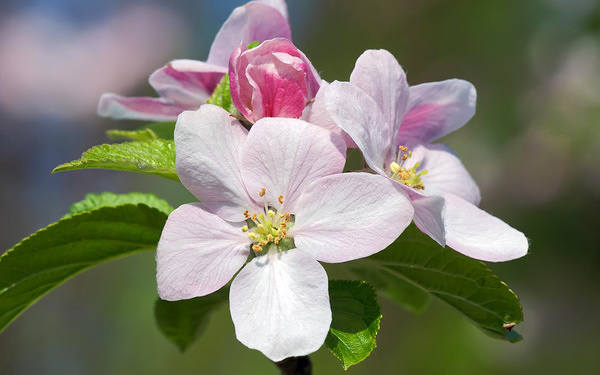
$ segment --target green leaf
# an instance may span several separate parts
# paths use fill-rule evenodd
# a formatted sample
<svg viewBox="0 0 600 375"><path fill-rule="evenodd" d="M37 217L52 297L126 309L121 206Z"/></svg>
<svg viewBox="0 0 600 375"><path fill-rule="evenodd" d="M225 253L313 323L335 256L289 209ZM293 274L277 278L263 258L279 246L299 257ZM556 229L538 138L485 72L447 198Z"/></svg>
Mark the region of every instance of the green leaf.
<svg viewBox="0 0 600 375"><path fill-rule="evenodd" d="M334 280L329 282L329 290L332 313L332 323L325 344L336 357L342 362L342 366L347 369L351 366L360 362L367 358L376 346L375 338L380 327L381 314L374 289L367 282L357 281L342 281Z"/></svg>
<svg viewBox="0 0 600 375"><path fill-rule="evenodd" d="M157 326L166 338L172 342L183 352L198 338L208 322L211 313L223 303L227 300L229 288L221 288L220 290L207 296L199 297L187 300L173 301L168 301L157 299L154 310Z"/></svg>
<svg viewBox="0 0 600 375"><path fill-rule="evenodd" d="M365 267L376 273L390 286L397 282L408 283L427 292L454 307L487 333L497 338L501 338L512 342L519 341L522 337L511 328L507 329L505 325L516 324L523 320L522 308L516 295L504 282L500 281L484 263L465 256L449 248L443 248L411 224L396 241L385 250L363 260L349 265L358 275L365 274Z"/></svg>
<svg viewBox="0 0 600 375"><path fill-rule="evenodd" d="M104 201L99 203L99 208L74 214L34 233L0 256L0 332L20 314L45 294L82 271L103 262L143 251L154 250L159 239L168 213L144 204L124 204L114 207L106 206ZM133 201L140 200L138 196ZM88 203L88 208L94 206Z"/></svg>
<svg viewBox="0 0 600 375"><path fill-rule="evenodd" d="M133 130L112 129L107 131L107 136L112 139L117 140L146 141L157 139L174 140L174 134L175 122L159 122L157 123L152 123L145 125Z"/></svg>
<svg viewBox="0 0 600 375"><path fill-rule="evenodd" d="M54 173L72 170L87 169L108 169L156 175L178 181L175 165L175 149L173 141L169 141L161 139L155 139L150 141L140 141L128 142L117 144L106 144L93 147L82 154L81 158L58 166L51 172Z"/></svg>
<svg viewBox="0 0 600 375"><path fill-rule="evenodd" d="M174 209L165 201L152 194L135 192L124 194L117 194L110 192L105 192L98 194L90 193L86 195L84 200L75 203L71 205L68 216L70 216L102 207L113 207L125 204L143 204L149 207L154 208L168 215Z"/></svg>
<svg viewBox="0 0 600 375"><path fill-rule="evenodd" d="M228 112L234 114L239 114L239 113L233 102L230 90L229 75L225 74L221 81L216 87L212 94L206 103L215 105L219 106L223 108Z"/></svg>
<svg viewBox="0 0 600 375"><path fill-rule="evenodd" d="M372 285L384 296L404 308L416 314L422 314L430 304L431 300L430 294L422 289L402 279L391 277L387 273L382 273L374 267L356 267L351 271L362 280L368 281Z"/></svg>

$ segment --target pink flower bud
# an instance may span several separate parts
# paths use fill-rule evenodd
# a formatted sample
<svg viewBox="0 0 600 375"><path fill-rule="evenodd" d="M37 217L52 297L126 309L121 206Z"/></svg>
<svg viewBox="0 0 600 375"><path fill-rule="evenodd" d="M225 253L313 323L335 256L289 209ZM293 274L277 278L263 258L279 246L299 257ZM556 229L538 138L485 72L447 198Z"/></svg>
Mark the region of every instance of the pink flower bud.
<svg viewBox="0 0 600 375"><path fill-rule="evenodd" d="M302 52L295 47L291 41L283 38L275 38L264 42L254 48L248 50L244 45L235 50L230 59L229 66L229 73L231 93L234 104L249 121L254 122L264 117L276 117L299 118L308 101L314 98L319 88L321 80L318 74L310 62Z"/></svg>

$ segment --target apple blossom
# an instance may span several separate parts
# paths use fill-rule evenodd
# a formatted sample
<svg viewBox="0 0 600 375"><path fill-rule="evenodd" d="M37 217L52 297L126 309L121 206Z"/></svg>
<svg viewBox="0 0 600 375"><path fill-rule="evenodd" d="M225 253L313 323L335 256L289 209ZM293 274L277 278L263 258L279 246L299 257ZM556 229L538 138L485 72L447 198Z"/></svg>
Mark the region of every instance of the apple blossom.
<svg viewBox="0 0 600 375"><path fill-rule="evenodd" d="M247 44L257 40L261 41L278 37L291 39L291 33L287 17L287 8L284 0L256 0L234 9L217 34L213 42L206 62L186 59L173 60L150 75L149 82L158 94L160 98L144 97L124 97L108 92L101 97L98 107L99 116L121 119L133 119L155 121L168 121L175 120L178 114L185 110L195 110L207 100L227 70L230 54L241 44Z"/></svg>
<svg viewBox="0 0 600 375"><path fill-rule="evenodd" d="M302 52L295 47L291 41L283 38L275 38L264 42L253 48L247 49L246 45L240 45L231 56L229 64L229 74L231 93L234 104L249 121L254 122L264 117L280 117L299 118L309 100L313 99L319 89L321 79L311 63Z"/></svg>
<svg viewBox="0 0 600 375"><path fill-rule="evenodd" d="M238 339L248 347L258 349L273 361L312 353L323 344L331 322L327 276L319 262L343 262L368 256L383 249L396 239L412 220L413 210L406 195L394 182L366 173L341 173L345 162L345 144L338 135L298 119L266 118L257 121L249 132L220 107L206 104L195 111L184 111L178 118L175 131L176 165L181 181L201 202L183 205L171 213L164 228L157 250L157 281L160 298L167 300L187 299L212 293L227 284L242 266L230 287L230 310Z"/></svg>
<svg viewBox="0 0 600 375"><path fill-rule="evenodd" d="M362 152L366 162L375 172L397 182L407 191L415 210L414 222L423 231L442 245L446 244L457 251L474 258L489 261L504 261L521 257L527 253L528 242L523 234L497 218L478 208L480 197L479 189L458 158L445 145L428 143L464 125L474 115L476 94L474 87L468 82L455 79L409 87L403 70L394 57L386 50L370 50L363 53L357 61L349 82L334 82L328 87L325 100L328 113L336 124L350 136Z"/></svg>

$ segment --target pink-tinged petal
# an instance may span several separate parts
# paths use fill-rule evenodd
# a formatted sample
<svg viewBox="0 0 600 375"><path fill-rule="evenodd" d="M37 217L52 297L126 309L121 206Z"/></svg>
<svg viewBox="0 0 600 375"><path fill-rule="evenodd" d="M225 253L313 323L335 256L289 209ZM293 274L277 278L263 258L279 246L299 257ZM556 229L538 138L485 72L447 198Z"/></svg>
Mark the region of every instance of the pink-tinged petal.
<svg viewBox="0 0 600 375"><path fill-rule="evenodd" d="M317 125L330 131L339 134L343 136L348 148L358 148L352 139L352 138L341 129L330 117L326 107L326 92L330 84L323 79L320 84L320 87L315 97L313 102L306 106L302 114L301 119L313 124Z"/></svg>
<svg viewBox="0 0 600 375"><path fill-rule="evenodd" d="M279 11L287 20L288 18L288 11L286 2L283 0L255 0L258 2L266 4L273 7Z"/></svg>
<svg viewBox="0 0 600 375"><path fill-rule="evenodd" d="M139 97L124 97L110 93L106 93L101 96L98 106L97 112L99 116L117 119L126 119L156 121L174 121L181 112L186 109L163 98Z"/></svg>
<svg viewBox="0 0 600 375"><path fill-rule="evenodd" d="M222 108L214 105L206 104L200 107L198 111L186 111L178 117L175 130L176 166L179 177L184 186L200 200L205 209L220 216L226 220L235 221L244 221L243 210L256 208L247 194L242 179L240 171L241 162L240 157L240 150L243 146L248 132Z"/></svg>
<svg viewBox="0 0 600 375"><path fill-rule="evenodd" d="M378 105L365 91L349 83L335 81L329 85L325 97L327 111L335 123L350 136L362 152L366 162L371 168L379 173L384 174L385 165L388 161L388 153L391 149L393 142L392 128L388 125Z"/></svg>
<svg viewBox="0 0 600 375"><path fill-rule="evenodd" d="M250 2L243 6L236 8L225 22L217 34L209 52L208 63L226 67L233 51L241 45L246 46L250 43L256 41L260 42L278 37L286 38L291 40L291 31L287 20L280 11L269 5L256 2Z"/></svg>
<svg viewBox="0 0 600 375"><path fill-rule="evenodd" d="M382 176L365 173L344 173L320 178L311 184L303 193L297 204L295 215L295 222L290 232L298 249L312 253L317 260L332 263L343 262L366 257L382 250L396 240L413 219L413 208L409 200L396 183Z"/></svg>
<svg viewBox="0 0 600 375"><path fill-rule="evenodd" d="M271 360L277 362L289 357L307 355L319 349L327 336L332 319L328 291L328 280L325 270L312 256L297 249L282 252L274 252L255 258L241 270L232 283L230 291L230 310L238 340L248 347L260 351Z"/></svg>
<svg viewBox="0 0 600 375"><path fill-rule="evenodd" d="M461 127L472 118L475 112L476 100L476 91L473 85L467 81L456 79L452 79L444 81L427 83L411 87L408 107L398 134L398 142L402 143L408 140L416 140L423 143L427 143L437 139Z"/></svg>
<svg viewBox="0 0 600 375"><path fill-rule="evenodd" d="M253 95L251 103L252 111L247 111L247 117L250 121L255 122L259 119L265 117L278 117L299 118L306 104L308 97L304 83L304 76L302 70L296 67L292 64L284 64L274 56L270 56L267 59L248 66L245 73L248 80L253 89ZM300 59L296 58L300 63Z"/></svg>
<svg viewBox="0 0 600 375"><path fill-rule="evenodd" d="M445 246L445 231L443 217L445 204L443 198L438 196L424 197L413 196L412 202L415 212L413 221L418 228L442 246Z"/></svg>
<svg viewBox="0 0 600 375"><path fill-rule="evenodd" d="M423 175L421 179L424 185L425 189L419 192L429 196L440 196L446 193L450 193L458 196L468 201L473 204L478 205L481 198L479 188L460 160L451 149L443 144L439 143L437 144L422 145L412 148L412 157L407 160L405 164L408 168L412 167L417 161L420 165L417 171L427 170L427 174Z"/></svg>
<svg viewBox="0 0 600 375"><path fill-rule="evenodd" d="M157 70L150 76L149 81L150 85L158 92L160 96L180 105L187 109L196 109L208 99L215 88L227 71L227 67L212 65L201 61L191 60L174 60L165 66Z"/></svg>
<svg viewBox="0 0 600 375"><path fill-rule="evenodd" d="M244 148L242 152L242 173L249 195L257 201L264 200L258 195L262 188L266 188L266 194L264 198L270 204L277 203L279 195L284 195L284 209L293 212L297 200L305 187L319 177L342 172L345 162L345 145L343 139L337 135L319 127L298 119L276 118L263 118L254 124L249 134Z"/></svg>
<svg viewBox="0 0 600 375"><path fill-rule="evenodd" d="M445 194L446 207L444 218L446 234L446 244L453 249L463 254L476 259L493 262L506 261L518 258L527 254L528 242L523 233L513 228L501 220L491 215L472 204L452 194Z"/></svg>
<svg viewBox="0 0 600 375"><path fill-rule="evenodd" d="M170 214L162 233L157 249L157 277L158 291L161 299L168 300L188 299L209 294L223 287L243 265L248 257L250 245L248 237L241 231L241 224L234 224L226 222L217 216L203 210L198 203L181 206Z"/></svg>
<svg viewBox="0 0 600 375"><path fill-rule="evenodd" d="M238 47L231 56L229 64L230 87L233 101L242 114L253 123L263 117L284 117L297 118L301 115L306 103L315 96L319 88L321 79L311 63L302 52L295 47L291 41L281 38L275 38L264 42L252 49L246 51L245 46Z"/></svg>
<svg viewBox="0 0 600 375"><path fill-rule="evenodd" d="M406 110L409 97L409 87L406 80L405 72L392 54L385 50L366 50L357 60L355 66L350 78L350 83L360 88L373 98L380 108L386 121L386 124L391 127L391 134L396 135L402 121L402 118Z"/></svg>

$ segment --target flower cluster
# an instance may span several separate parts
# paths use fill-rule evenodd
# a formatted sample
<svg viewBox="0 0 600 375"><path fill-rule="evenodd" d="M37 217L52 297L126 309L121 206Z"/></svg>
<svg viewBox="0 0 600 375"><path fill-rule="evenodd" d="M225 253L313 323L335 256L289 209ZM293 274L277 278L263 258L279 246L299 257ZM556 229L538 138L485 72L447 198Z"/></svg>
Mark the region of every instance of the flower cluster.
<svg viewBox="0 0 600 375"><path fill-rule="evenodd" d="M385 50L368 50L359 57L348 82L328 82L323 81L307 57L292 43L284 0L253 1L234 10L214 39L207 61L175 60L154 72L149 79L160 98L128 98L106 93L99 102L99 114L104 116L161 121L177 119L175 131L176 166L179 179L200 202L182 205L169 216L157 249L157 284L161 299L178 300L207 295L230 283L230 310L238 339L248 347L258 349L274 361L315 352L323 343L332 320L326 271L320 263L345 262L375 254L390 245L411 222L437 242L473 258L489 261L504 261L520 257L527 253L528 243L523 234L477 207L480 200L479 189L456 155L446 145L432 142L464 125L475 113L476 92L471 83L458 79L408 86L404 71L393 56ZM227 73L236 114L204 102ZM343 172L348 148L359 148L369 169L358 172Z"/></svg>

